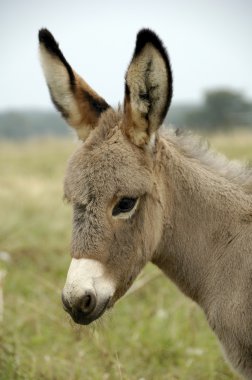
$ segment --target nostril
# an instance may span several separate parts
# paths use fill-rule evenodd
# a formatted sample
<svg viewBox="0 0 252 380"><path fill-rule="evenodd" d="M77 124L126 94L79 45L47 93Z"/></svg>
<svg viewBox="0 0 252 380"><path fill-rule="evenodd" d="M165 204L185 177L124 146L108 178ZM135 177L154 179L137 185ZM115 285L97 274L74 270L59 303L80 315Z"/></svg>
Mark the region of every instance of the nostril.
<svg viewBox="0 0 252 380"><path fill-rule="evenodd" d="M62 301L64 310L69 313L73 318L73 316L82 315L86 315L87 316L92 313L96 306L97 302L95 292L94 294L91 290L87 290L89 291L86 291L83 297L70 304L70 303L67 297L66 298L62 292Z"/></svg>
<svg viewBox="0 0 252 380"><path fill-rule="evenodd" d="M95 294L91 291L87 291L81 301L80 305L81 311L85 314L89 314L95 309L96 303L96 298Z"/></svg>

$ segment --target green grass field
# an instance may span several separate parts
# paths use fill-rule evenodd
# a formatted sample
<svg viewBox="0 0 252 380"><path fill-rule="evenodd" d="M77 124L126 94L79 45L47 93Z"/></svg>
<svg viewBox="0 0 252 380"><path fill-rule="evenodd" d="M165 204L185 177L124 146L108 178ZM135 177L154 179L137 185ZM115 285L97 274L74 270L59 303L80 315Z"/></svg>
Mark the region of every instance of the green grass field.
<svg viewBox="0 0 252 380"><path fill-rule="evenodd" d="M115 305L114 309L91 327L78 327L73 324L62 309L60 296L70 260L69 249L71 230L71 207L62 201L62 181L67 160L70 154L75 148L75 144L68 141L39 141L19 144L0 142L0 250L10 253L11 260L8 264L0 260L0 268L7 270L4 285L4 318L0 326L0 380L7 380L97 380L176 380L217 380L238 379L229 369L224 361L216 339L208 327L203 314L197 306L179 292L171 282L150 265L146 268L134 290ZM213 145L231 157L252 159L252 135L245 134L238 136L234 134L228 136L220 135L211 137ZM147 281L146 285L141 287L141 282Z"/></svg>

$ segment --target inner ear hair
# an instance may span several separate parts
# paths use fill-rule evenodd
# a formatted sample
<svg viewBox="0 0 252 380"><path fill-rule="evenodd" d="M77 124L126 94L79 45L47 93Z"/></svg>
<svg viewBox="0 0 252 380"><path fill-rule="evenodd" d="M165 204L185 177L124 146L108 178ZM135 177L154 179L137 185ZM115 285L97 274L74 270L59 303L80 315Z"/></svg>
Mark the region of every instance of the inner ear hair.
<svg viewBox="0 0 252 380"><path fill-rule="evenodd" d="M125 129L127 134L135 144L140 146L149 142L151 136L161 125L165 117L171 101L172 95L172 73L167 52L161 41L156 34L148 29L143 29L138 34L135 48L132 59L125 77L125 99L124 103L125 111Z"/></svg>

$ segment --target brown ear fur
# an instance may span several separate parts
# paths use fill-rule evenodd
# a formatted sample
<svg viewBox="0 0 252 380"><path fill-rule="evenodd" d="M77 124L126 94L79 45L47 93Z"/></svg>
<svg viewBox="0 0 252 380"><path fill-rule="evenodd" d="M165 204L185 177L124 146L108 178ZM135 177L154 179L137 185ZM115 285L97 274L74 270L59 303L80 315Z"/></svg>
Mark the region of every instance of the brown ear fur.
<svg viewBox="0 0 252 380"><path fill-rule="evenodd" d="M41 61L45 76L52 100L56 108L59 110L70 126L74 127L80 139L86 139L91 130L96 126L101 113L108 109L109 105L76 73L73 70L66 60L52 34L46 29L41 29L39 33L40 51Z"/></svg>
<svg viewBox="0 0 252 380"><path fill-rule="evenodd" d="M164 119L171 101L172 95L172 74L168 56L162 43L155 33L147 29L143 29L138 33L137 38L136 45L132 60L127 71L125 78L125 91L123 127L128 137L138 146L143 146L149 142L151 136L160 126Z"/></svg>

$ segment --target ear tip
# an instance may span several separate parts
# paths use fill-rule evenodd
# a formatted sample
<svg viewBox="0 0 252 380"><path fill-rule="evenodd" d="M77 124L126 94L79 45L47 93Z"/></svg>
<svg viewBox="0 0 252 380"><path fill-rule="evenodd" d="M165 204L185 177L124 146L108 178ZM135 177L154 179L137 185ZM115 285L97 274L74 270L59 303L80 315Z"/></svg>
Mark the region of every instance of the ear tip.
<svg viewBox="0 0 252 380"><path fill-rule="evenodd" d="M40 44L43 44L48 50L53 51L58 50L58 44L49 30L45 28L41 28L39 31L38 36Z"/></svg>
<svg viewBox="0 0 252 380"><path fill-rule="evenodd" d="M148 28L143 28L138 32L136 41L135 52L134 50L133 58L137 56L142 50L145 46L146 44L150 44L154 46L155 49L157 49L163 58L165 62L168 73L169 81L170 81L169 86L171 91L170 94L170 99L172 95L172 71L169 56L165 47L162 41L159 37L155 32Z"/></svg>
<svg viewBox="0 0 252 380"><path fill-rule="evenodd" d="M152 44L163 56L167 56L167 53L162 41L161 40L155 32L150 29L146 28L144 28L139 31L137 35L135 51L135 55L138 55L145 46L148 43Z"/></svg>
<svg viewBox="0 0 252 380"><path fill-rule="evenodd" d="M142 28L142 30L141 28L137 34L137 39L143 38L146 39L146 38L149 39L156 38L154 39L159 39L159 38L156 33L152 30L148 28Z"/></svg>

